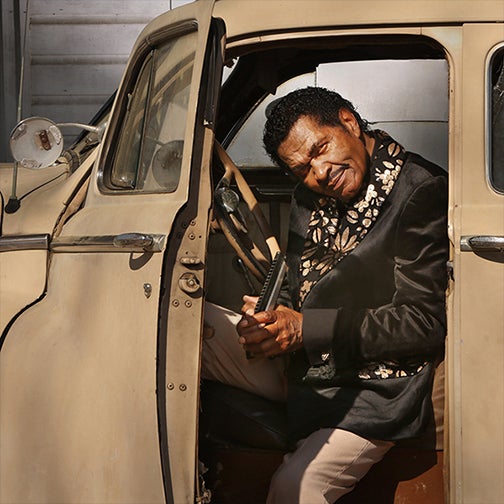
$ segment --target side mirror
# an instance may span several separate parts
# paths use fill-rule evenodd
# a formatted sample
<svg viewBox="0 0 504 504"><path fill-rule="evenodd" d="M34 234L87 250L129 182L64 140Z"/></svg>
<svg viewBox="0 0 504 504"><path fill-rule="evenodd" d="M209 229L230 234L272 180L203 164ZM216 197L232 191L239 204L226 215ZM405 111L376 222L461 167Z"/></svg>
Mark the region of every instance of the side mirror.
<svg viewBox="0 0 504 504"><path fill-rule="evenodd" d="M40 117L31 117L20 122L14 129L11 134L9 143L11 152L14 158L22 167L32 169L41 169L52 165L58 158L61 154L63 149L63 137L61 131L56 124L48 119Z"/></svg>
<svg viewBox="0 0 504 504"><path fill-rule="evenodd" d="M107 124L105 123L99 127L76 123L65 123L57 124L48 119L41 117L30 117L19 122L10 135L9 145L12 155L16 162L13 172L12 194L5 208L6 213L14 213L20 208L20 200L16 196L17 184L17 175L18 165L25 168L37 170L45 168L55 163L63 151L64 142L60 127L76 127L95 133L100 142Z"/></svg>

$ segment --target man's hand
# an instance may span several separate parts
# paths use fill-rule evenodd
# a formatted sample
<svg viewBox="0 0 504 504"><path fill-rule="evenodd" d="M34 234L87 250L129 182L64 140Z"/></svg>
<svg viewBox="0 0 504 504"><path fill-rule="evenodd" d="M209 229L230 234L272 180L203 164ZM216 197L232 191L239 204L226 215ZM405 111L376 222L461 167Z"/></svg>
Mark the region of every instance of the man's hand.
<svg viewBox="0 0 504 504"><path fill-rule="evenodd" d="M243 345L245 350L255 355L270 357L294 351L302 347L302 314L286 307L279 305L273 310L264 311L256 314L254 312L258 297L244 296L244 304L242 308L243 317L237 325L237 329L239 336L239 342Z"/></svg>

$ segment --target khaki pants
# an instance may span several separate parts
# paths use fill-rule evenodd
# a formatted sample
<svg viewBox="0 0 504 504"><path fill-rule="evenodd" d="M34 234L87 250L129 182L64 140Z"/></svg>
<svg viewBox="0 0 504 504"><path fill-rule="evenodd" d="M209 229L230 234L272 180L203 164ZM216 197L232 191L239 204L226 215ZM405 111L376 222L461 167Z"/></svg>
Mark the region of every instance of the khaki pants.
<svg viewBox="0 0 504 504"><path fill-rule="evenodd" d="M368 440L345 430L325 428L317 431L298 443L296 450L286 455L283 462L272 479L268 497L267 504L326 504L334 502L343 495L351 491L360 480L376 462L380 461L393 444L386 441ZM244 350L238 342L238 336L235 327L242 316L211 303L205 303L205 328L202 357L202 377L235 386L264 397L275 400L286 400L287 388L285 373L285 363L282 358L270 359L259 358L247 359Z"/></svg>

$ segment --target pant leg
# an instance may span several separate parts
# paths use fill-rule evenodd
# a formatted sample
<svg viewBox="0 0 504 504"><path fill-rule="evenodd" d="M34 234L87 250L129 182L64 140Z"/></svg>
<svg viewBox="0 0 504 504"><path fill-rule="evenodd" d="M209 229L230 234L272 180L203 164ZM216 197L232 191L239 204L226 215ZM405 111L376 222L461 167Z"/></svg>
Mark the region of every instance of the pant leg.
<svg viewBox="0 0 504 504"><path fill-rule="evenodd" d="M285 374L285 358L268 359L261 357L247 359L243 347L239 344L236 325L241 319L241 315L220 306L206 302L204 318L205 324L203 341L201 374L203 378L220 382L237 387L268 399L285 401L287 396L287 382Z"/></svg>
<svg viewBox="0 0 504 504"><path fill-rule="evenodd" d="M389 449L393 446L393 442L368 440L350 432L339 429L326 429L318 430L299 443L297 448L292 454L287 454L282 464L273 477L270 486L267 504L328 504L336 502L339 498L353 489L358 482L376 462L380 461Z"/></svg>

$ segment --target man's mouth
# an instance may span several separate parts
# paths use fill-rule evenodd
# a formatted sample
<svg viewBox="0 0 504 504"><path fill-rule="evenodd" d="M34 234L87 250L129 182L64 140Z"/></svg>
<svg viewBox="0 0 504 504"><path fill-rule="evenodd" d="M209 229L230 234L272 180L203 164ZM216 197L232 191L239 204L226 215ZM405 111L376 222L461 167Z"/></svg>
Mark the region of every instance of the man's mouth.
<svg viewBox="0 0 504 504"><path fill-rule="evenodd" d="M332 170L329 175L327 185L332 188L335 189L340 181L344 173L349 166L348 164L344 164L346 165L341 165L336 169Z"/></svg>

